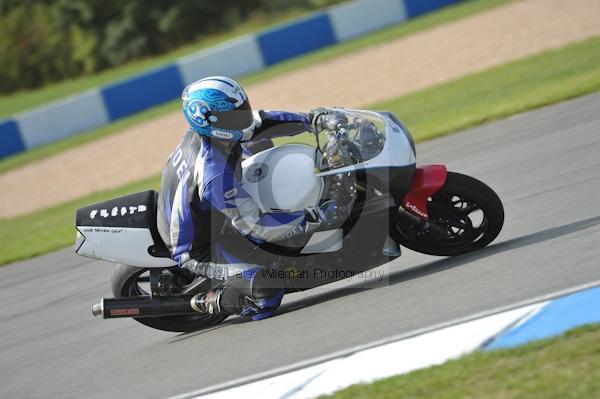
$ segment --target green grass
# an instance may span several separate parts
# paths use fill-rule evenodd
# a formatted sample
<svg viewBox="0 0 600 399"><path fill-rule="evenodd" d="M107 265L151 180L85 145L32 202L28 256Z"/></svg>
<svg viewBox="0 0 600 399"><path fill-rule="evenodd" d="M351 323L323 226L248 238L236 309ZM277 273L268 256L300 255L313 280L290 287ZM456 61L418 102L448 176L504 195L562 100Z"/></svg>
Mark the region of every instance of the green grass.
<svg viewBox="0 0 600 399"><path fill-rule="evenodd" d="M151 189L158 189L160 182L159 177L153 177L115 189L98 192L88 196L24 216L6 220L0 220L0 264L30 257L41 254L73 244L76 233L74 229L74 212L78 208L108 199L140 191Z"/></svg>
<svg viewBox="0 0 600 399"><path fill-rule="evenodd" d="M382 43L422 30L465 17L514 0L472 0L447 7L441 10L354 40L326 48L316 52L284 62L240 79L242 84L248 85L262 81L284 73L318 63L374 45ZM4 116L89 88L113 81L176 58L193 49L182 49L162 57L130 64L101 74L69 81L35 91L19 93L8 97L0 97L0 117ZM123 129L145 120L150 120L175 110L179 107L179 100L174 100L95 130L40 147L0 160L0 173L32 161L53 155L62 151ZM219 40L213 39L209 44L204 42L196 47L206 46Z"/></svg>
<svg viewBox="0 0 600 399"><path fill-rule="evenodd" d="M396 114L408 127L416 140L429 139L488 121L600 90L600 37L596 37L555 50L491 69L396 99L368 106L370 109L389 110Z"/></svg>
<svg viewBox="0 0 600 399"><path fill-rule="evenodd" d="M449 133L458 129L475 125L487 121L598 90L600 85L600 38L594 38L556 50L498 67L391 101L374 105L368 108L382 110L391 110L401 117L418 141ZM158 178L125 186L117 191L101 193L26 216L7 220L0 220L0 265L69 245L73 240L73 211L83 204L138 190L146 185L156 185Z"/></svg>
<svg viewBox="0 0 600 399"><path fill-rule="evenodd" d="M390 398L474 398L503 399L538 398L543 399L596 398L600 397L600 324L578 328L556 338L535 342L511 349L477 352L441 365L386 379L370 384L355 385L329 396L320 397L334 399L367 398L385 399Z"/></svg>

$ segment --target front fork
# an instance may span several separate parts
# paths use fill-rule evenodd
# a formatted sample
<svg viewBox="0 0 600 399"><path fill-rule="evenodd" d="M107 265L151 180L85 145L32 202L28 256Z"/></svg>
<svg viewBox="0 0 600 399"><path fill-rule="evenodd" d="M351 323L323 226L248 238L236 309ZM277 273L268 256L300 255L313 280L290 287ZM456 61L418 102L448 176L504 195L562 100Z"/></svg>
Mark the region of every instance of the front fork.
<svg viewBox="0 0 600 399"><path fill-rule="evenodd" d="M429 231L442 236L449 236L450 232L445 228L430 220L427 205L428 199L436 192L444 186L447 176L447 169L445 165L426 165L416 168L409 191L404 198L401 205L398 206L397 213L400 218L422 230Z"/></svg>
<svg viewBox="0 0 600 399"><path fill-rule="evenodd" d="M397 208L397 215L402 219L413 225L419 229L426 231L430 231L437 235L445 236L449 236L450 234L448 230L436 223L432 222L427 218L412 213L408 211L401 205Z"/></svg>

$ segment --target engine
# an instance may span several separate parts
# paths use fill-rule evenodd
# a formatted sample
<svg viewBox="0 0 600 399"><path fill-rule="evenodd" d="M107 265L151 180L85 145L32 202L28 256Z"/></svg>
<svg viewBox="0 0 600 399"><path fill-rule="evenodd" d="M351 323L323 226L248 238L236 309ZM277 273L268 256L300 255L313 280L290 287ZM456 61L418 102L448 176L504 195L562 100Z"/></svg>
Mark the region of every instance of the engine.
<svg viewBox="0 0 600 399"><path fill-rule="evenodd" d="M343 172L325 176L324 181L324 192L322 198L334 200L336 203L343 221L349 215L356 199L356 174L351 172ZM323 158L321 171L327 171L344 168L361 162L360 153L354 144L348 140L343 131L336 134L330 133L323 152Z"/></svg>

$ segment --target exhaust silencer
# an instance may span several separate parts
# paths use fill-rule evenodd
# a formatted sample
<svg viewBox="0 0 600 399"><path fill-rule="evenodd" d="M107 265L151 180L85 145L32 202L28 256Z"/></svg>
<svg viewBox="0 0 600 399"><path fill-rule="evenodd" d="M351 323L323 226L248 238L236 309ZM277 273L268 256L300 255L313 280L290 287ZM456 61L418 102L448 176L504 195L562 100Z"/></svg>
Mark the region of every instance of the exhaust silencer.
<svg viewBox="0 0 600 399"><path fill-rule="evenodd" d="M155 317L179 315L190 314L198 314L191 306L192 296L162 297L148 297L130 297L108 298L102 298L101 302L92 306L92 312L93 316L101 316L105 319L131 317L137 318L146 317Z"/></svg>

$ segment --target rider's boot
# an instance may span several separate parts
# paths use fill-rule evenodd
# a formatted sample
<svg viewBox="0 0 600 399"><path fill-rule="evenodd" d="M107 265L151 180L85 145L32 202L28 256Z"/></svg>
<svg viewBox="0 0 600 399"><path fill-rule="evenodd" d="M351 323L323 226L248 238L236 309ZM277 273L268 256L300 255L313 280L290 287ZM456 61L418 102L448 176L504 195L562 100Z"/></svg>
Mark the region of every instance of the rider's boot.
<svg viewBox="0 0 600 399"><path fill-rule="evenodd" d="M203 313L212 314L252 316L253 321L273 316L275 311L280 305L284 292L284 283L277 274L269 273L267 269L262 266L246 263L227 251L218 244L215 249L216 258L223 263L211 263L213 268L223 267L224 269L235 266L244 271L229 277L221 285L205 293L194 296L191 303L194 310ZM190 262L190 268L197 275L202 276L204 272L203 263L195 262Z"/></svg>
<svg viewBox="0 0 600 399"><path fill-rule="evenodd" d="M250 305L243 309L240 315L245 316L251 316L252 320L261 320L267 318L272 317L279 306L284 295L284 290L280 289L275 295L269 298L262 299L258 300L249 301Z"/></svg>
<svg viewBox="0 0 600 399"><path fill-rule="evenodd" d="M194 310L200 313L215 315L231 315L238 314L244 316L251 316L253 320L261 320L273 316L275 311L279 307L285 291L281 288L276 294L268 298L250 298L244 295L236 289L232 287L223 286L202 294L195 295L191 300L191 305Z"/></svg>

